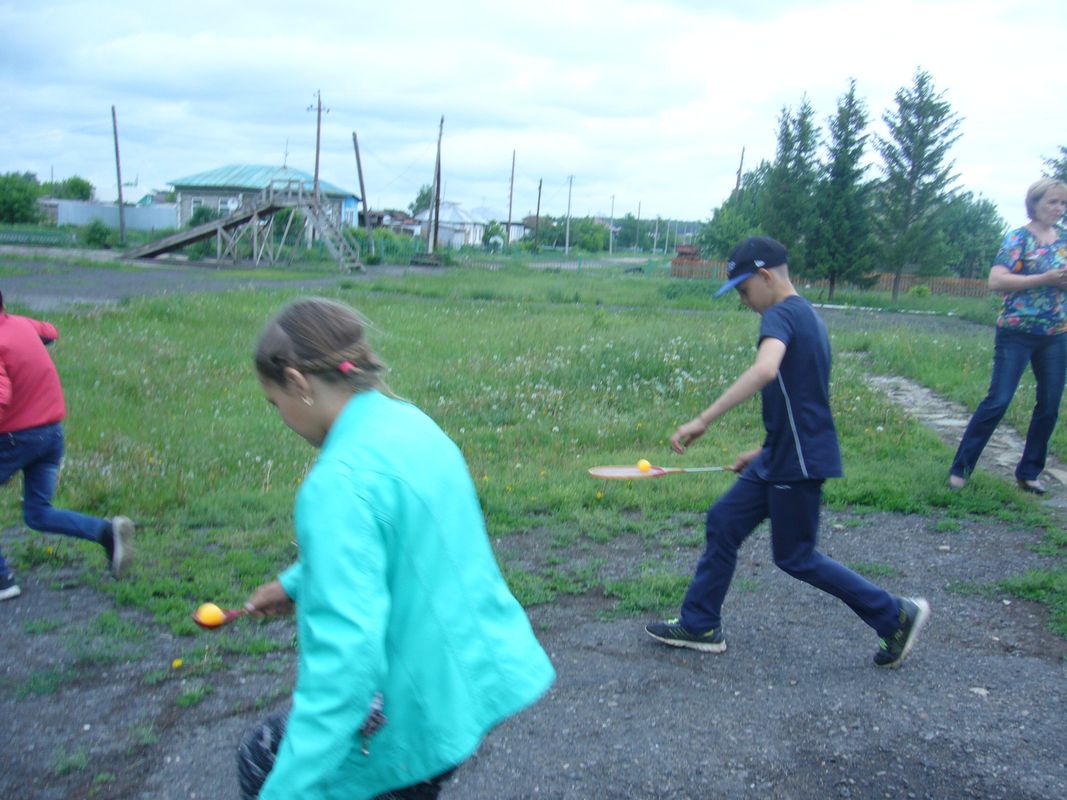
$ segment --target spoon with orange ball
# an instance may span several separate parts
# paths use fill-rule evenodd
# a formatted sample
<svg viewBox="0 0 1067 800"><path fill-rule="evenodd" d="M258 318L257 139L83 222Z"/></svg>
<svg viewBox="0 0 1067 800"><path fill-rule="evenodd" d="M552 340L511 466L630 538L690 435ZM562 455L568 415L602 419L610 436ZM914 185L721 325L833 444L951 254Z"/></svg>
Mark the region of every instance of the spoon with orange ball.
<svg viewBox="0 0 1067 800"><path fill-rule="evenodd" d="M192 615L193 621L198 625L206 629L214 629L222 626L235 619L248 613L246 609L223 609L213 603L203 603Z"/></svg>

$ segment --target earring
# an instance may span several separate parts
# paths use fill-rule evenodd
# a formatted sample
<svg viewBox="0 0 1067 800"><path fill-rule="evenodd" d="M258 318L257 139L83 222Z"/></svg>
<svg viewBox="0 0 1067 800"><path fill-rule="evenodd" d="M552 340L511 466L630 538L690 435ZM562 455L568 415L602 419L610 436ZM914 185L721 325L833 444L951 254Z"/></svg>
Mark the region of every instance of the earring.
<svg viewBox="0 0 1067 800"><path fill-rule="evenodd" d="M303 396L302 399L306 406L310 407L314 405L314 401L312 397L308 396Z"/></svg>

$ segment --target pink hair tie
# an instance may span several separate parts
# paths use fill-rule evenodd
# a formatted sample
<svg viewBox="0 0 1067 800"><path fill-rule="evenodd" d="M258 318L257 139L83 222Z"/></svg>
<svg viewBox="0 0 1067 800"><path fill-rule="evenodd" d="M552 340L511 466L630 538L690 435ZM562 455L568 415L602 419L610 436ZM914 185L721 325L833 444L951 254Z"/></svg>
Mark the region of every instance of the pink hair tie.
<svg viewBox="0 0 1067 800"><path fill-rule="evenodd" d="M341 373L347 375L351 371L355 369L355 367L353 363L349 361L344 361L339 364L338 368Z"/></svg>

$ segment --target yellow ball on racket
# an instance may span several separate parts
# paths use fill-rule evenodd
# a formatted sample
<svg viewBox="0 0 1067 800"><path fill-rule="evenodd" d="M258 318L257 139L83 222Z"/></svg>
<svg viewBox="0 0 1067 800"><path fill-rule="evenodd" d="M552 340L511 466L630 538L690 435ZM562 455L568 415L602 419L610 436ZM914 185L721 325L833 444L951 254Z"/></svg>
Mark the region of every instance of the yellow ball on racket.
<svg viewBox="0 0 1067 800"><path fill-rule="evenodd" d="M646 459L640 459L637 463L637 467L641 472L645 472L650 471L651 467L650 462Z"/></svg>

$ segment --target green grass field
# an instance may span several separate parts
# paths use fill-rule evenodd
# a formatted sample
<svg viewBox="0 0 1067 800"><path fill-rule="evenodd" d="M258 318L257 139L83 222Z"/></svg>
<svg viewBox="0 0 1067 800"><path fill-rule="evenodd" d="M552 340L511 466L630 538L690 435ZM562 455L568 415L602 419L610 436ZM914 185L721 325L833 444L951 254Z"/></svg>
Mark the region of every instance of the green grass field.
<svg viewBox="0 0 1067 800"><path fill-rule="evenodd" d="M626 578L600 576L595 560L570 561L567 548L670 527L679 513L699 513L730 478L603 484L586 476L588 466L649 460L683 467L723 463L762 440L757 399L731 413L682 459L669 454L669 434L732 382L753 357L758 319L729 300L712 303L707 282L671 280L661 266L637 275L606 269L569 273L509 267L494 271L470 269L342 282L332 295L357 307L371 321L371 341L392 369L387 379L395 392L422 407L459 443L467 458L507 577L523 602L548 602L560 593L601 589L626 612L678 597L688 578L639 565ZM316 452L283 425L263 399L251 366L251 348L264 321L294 294L240 289L231 293L130 301L118 307L47 315L63 335L53 351L67 394L67 459L56 504L102 515L128 514L140 522L139 561L130 579L116 584L89 568L84 576L124 604L146 609L179 633L194 632L188 613L202 601L239 604L256 585L271 578L295 556L290 520L293 495ZM905 375L973 407L988 384L992 337L955 339L921 333L904 316L880 330L835 336L834 401L847 477L827 483L826 501L835 508L937 514L961 521L988 515L1048 529L1047 550L1062 566L1067 540L1045 509L1004 481L979 475L968 492L951 495L944 486L951 449L864 384L861 369ZM17 567L103 558L82 542L34 535L5 547ZM1011 578L1009 590L1050 604L1058 630L1067 636L1067 569ZM560 555L539 570L508 562L507 537L532 530L552 532ZM19 519L19 484L14 480L0 495L7 525ZM952 302L978 318L993 319L988 300ZM219 638L217 647L270 648L269 641ZM1067 461L1067 426L1059 426L1052 451ZM1010 423L1025 430L1027 402L1015 402Z"/></svg>

